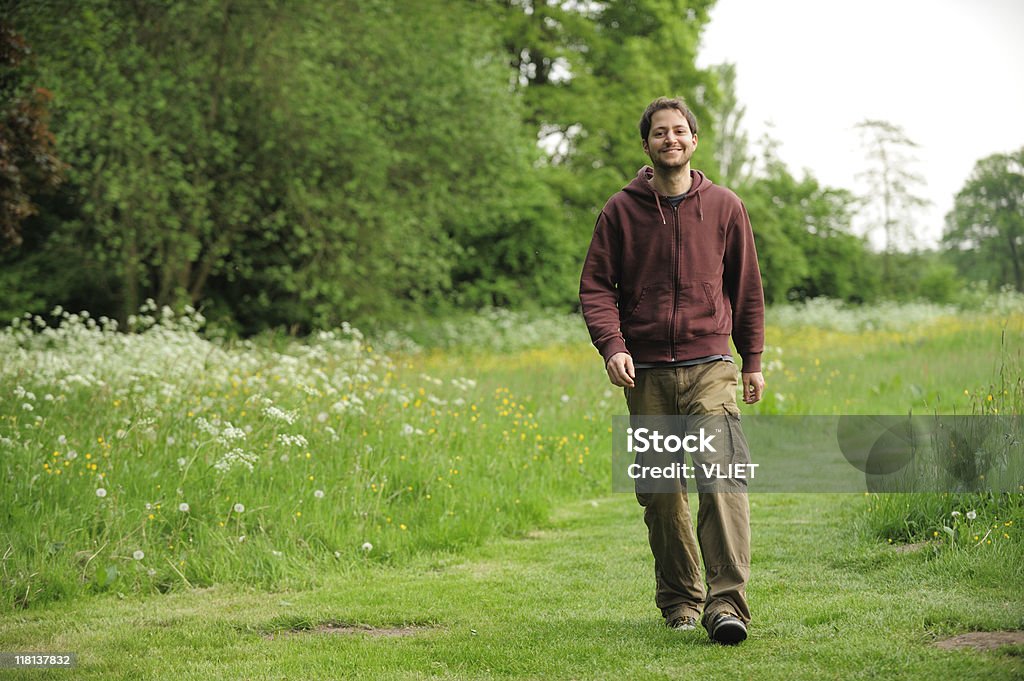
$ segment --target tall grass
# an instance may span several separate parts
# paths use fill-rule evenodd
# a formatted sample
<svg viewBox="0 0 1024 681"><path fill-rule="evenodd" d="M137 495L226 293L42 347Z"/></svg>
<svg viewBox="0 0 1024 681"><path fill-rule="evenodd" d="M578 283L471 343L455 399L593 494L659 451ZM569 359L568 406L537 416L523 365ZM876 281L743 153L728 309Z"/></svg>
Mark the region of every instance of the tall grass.
<svg viewBox="0 0 1024 681"><path fill-rule="evenodd" d="M985 492L893 494L871 496L868 503L866 529L873 536L895 543L930 541L948 545L953 550L975 550L1012 541L1014 561L1024 559L1024 546L1018 534L1024 521L1024 478L1019 478L1016 490L1001 493ZM1020 326L1008 322L1002 330L996 359L998 366L988 384L975 391L964 390L969 403L966 413L973 417L983 417L975 421L977 428L986 428L983 418L1024 414L1024 351ZM1011 428L1003 434L1012 438L1008 446L1012 448L1015 461L1019 463L1024 445L1015 429ZM952 456L952 452L939 450L937 456ZM973 456L981 456L982 451L968 453Z"/></svg>
<svg viewBox="0 0 1024 681"><path fill-rule="evenodd" d="M203 336L201 315L190 309L180 316L148 304L123 334L113 321L55 310L50 319L25 318L0 332L0 464L5 483L0 488L0 607L25 607L92 591L151 592L230 581L262 587L309 583L324 570L344 570L368 562L403 562L420 551L449 551L534 527L560 502L609 492L610 416L626 411L620 392L609 385L579 317L495 312L448 326L412 325L377 342L348 325L299 341L282 339L228 342ZM1019 384L1010 368L998 378L998 351L1019 352L1024 314L949 316L944 308L913 316L898 307L874 316L870 327L851 321L863 311L821 304L792 319L770 310L765 365L770 397L752 413L965 413ZM897 541L941 530L937 523L958 508L964 517L975 505L961 499L918 516L893 506L891 519L914 529L898 535L882 522L868 530ZM990 537L995 544L1016 537L1017 523ZM887 514L872 508L873 522Z"/></svg>
<svg viewBox="0 0 1024 681"><path fill-rule="evenodd" d="M20 321L0 334L0 447L5 483L0 490L3 605L22 607L87 591L155 591L231 580L266 586L307 575L313 565L340 567L362 561L393 561L420 550L449 550L537 525L557 499L593 493L605 486L605 470L593 456L604 427L594 415L609 410L610 390L585 404L576 400L583 379L563 370L557 380L533 382L528 393L465 364L434 374L426 361L396 359L377 352L358 330L346 326L277 351L259 343L217 344L196 333L203 318L193 311L181 317L149 307L134 321L135 333L117 333L115 323L57 310L55 327L38 318ZM578 351L544 350L532 368L558 366L565 351L571 367L583 367Z"/></svg>

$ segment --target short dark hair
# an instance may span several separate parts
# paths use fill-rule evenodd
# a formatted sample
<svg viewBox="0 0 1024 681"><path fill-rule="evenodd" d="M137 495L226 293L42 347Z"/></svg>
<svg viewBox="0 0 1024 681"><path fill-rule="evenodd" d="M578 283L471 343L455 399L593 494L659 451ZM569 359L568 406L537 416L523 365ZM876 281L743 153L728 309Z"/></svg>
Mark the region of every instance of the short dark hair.
<svg viewBox="0 0 1024 681"><path fill-rule="evenodd" d="M692 133L697 134L698 130L698 126L696 118L683 99L678 97L673 98L659 97L650 103L644 112L639 124L640 133L642 140L646 141L651 129L651 120L654 114L658 111L666 109L675 109L681 112L686 119Z"/></svg>

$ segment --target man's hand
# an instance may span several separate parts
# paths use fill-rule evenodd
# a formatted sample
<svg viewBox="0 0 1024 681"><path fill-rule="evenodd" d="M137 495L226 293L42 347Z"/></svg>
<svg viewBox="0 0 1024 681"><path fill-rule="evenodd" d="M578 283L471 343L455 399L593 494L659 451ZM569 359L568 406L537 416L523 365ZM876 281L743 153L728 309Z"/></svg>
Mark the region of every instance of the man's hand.
<svg viewBox="0 0 1024 681"><path fill-rule="evenodd" d="M754 372L750 373L742 373L743 391L743 402L747 404L753 404L761 400L765 385L765 381L761 372Z"/></svg>
<svg viewBox="0 0 1024 681"><path fill-rule="evenodd" d="M606 370L612 384L621 387L635 387L634 381L635 375L635 371L632 358L628 353L620 352L613 355L606 364Z"/></svg>

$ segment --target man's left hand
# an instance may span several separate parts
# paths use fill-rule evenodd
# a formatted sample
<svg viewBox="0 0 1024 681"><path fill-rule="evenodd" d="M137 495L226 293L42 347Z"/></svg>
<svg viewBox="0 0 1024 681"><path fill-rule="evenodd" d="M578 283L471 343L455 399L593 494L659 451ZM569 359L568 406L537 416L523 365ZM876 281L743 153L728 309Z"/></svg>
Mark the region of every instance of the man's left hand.
<svg viewBox="0 0 1024 681"><path fill-rule="evenodd" d="M742 373L743 391L743 402L747 404L753 404L761 400L764 391L765 381L762 373L758 372L746 373Z"/></svg>

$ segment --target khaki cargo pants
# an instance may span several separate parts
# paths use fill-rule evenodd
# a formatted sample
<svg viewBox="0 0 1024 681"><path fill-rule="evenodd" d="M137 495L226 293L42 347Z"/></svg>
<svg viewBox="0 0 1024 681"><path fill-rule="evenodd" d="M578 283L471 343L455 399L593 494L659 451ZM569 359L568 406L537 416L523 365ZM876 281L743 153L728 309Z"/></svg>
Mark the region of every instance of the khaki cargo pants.
<svg viewBox="0 0 1024 681"><path fill-rule="evenodd" d="M638 502L644 507L644 517L655 562L656 603L667 621L682 616L704 617L705 626L712 616L722 612L735 615L747 624L750 620L750 611L746 600L745 587L750 575L750 535L748 498L745 481L729 481L735 491L713 492L698 491L697 535L695 540L684 479L669 493L637 493ZM736 401L738 370L732 362L717 361L688 367L637 369L634 388L624 388L630 415L729 415L732 447L718 447L723 469L729 463L750 463L750 455L739 424L739 412ZM703 559L707 590L699 566L700 555Z"/></svg>

